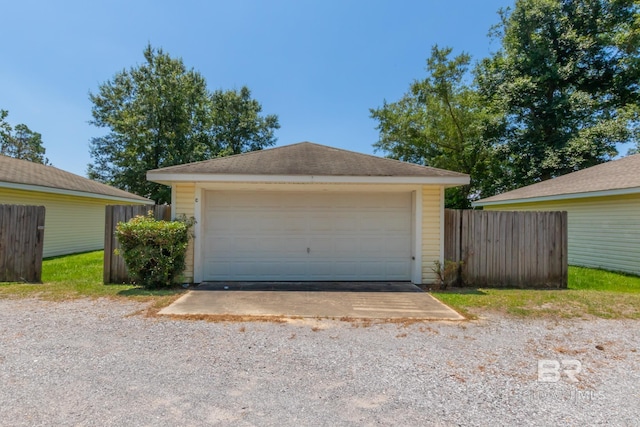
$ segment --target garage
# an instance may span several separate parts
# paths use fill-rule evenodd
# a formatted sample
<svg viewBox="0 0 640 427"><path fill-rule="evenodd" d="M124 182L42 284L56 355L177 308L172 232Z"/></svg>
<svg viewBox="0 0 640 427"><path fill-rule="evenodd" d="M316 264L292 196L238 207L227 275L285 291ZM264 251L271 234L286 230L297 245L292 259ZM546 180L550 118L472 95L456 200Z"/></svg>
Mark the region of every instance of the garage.
<svg viewBox="0 0 640 427"><path fill-rule="evenodd" d="M193 283L208 281L312 281L316 282L369 281L410 281L415 284L432 283L438 280L433 268L436 262L444 262L444 192L446 188L469 184L469 175L307 142L300 143L147 171L148 180L172 187L172 217L185 216L194 218L193 238L188 246L183 279Z"/></svg>
<svg viewBox="0 0 640 427"><path fill-rule="evenodd" d="M345 281L378 280L409 281L411 276L412 249L412 194L407 192L361 193L341 192L207 191L205 197L204 251L203 255L204 281Z"/></svg>

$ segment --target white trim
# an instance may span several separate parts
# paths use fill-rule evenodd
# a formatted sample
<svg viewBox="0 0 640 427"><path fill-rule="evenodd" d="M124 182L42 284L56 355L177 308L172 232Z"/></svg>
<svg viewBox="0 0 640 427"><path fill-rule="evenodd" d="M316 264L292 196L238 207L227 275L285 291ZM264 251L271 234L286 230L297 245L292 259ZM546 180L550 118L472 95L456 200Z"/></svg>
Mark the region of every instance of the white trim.
<svg viewBox="0 0 640 427"><path fill-rule="evenodd" d="M416 185L400 184L355 184L335 183L331 184L323 183L316 184L294 183L223 183L197 182L194 184L204 190L223 191L268 191L307 192L351 192L355 191L362 192L411 192L415 190Z"/></svg>
<svg viewBox="0 0 640 427"><path fill-rule="evenodd" d="M413 284L422 284L423 280L422 273L422 243L423 235L422 230L423 202L422 187L419 187L413 192L414 196L414 239L413 237L414 245L414 262L411 276Z"/></svg>
<svg viewBox="0 0 640 427"><path fill-rule="evenodd" d="M580 193L573 193L524 198L507 199L496 201L484 201L480 200L472 203L474 207L488 206L508 204L514 204L547 201L565 200L587 198L612 196L632 194L636 194L640 193L640 187L631 188L608 190L596 191Z"/></svg>
<svg viewBox="0 0 640 427"><path fill-rule="evenodd" d="M193 267L194 279L193 277L194 283L199 283L203 281L203 277L204 267L202 258L204 249L203 244L204 229L205 225L203 222L204 215L203 215L205 191L200 186L196 185L195 189L194 208L194 216L196 223L194 227L193 250L194 250L193 257L194 263Z"/></svg>
<svg viewBox="0 0 640 427"><path fill-rule="evenodd" d="M444 242L445 238L445 190L442 186L440 189L440 265L444 267L445 259L445 246Z"/></svg>
<svg viewBox="0 0 640 427"><path fill-rule="evenodd" d="M177 194L176 186L171 186L171 220L175 220L176 216L176 212Z"/></svg>
<svg viewBox="0 0 640 427"><path fill-rule="evenodd" d="M345 183L368 184L428 184L451 185L464 185L469 184L470 180L469 176L451 177L393 176L325 176L303 175L259 175L213 174L202 173L186 174L164 173L149 171L146 178L150 181L169 185L174 182L237 182L242 183L246 182L281 183Z"/></svg>
<svg viewBox="0 0 640 427"><path fill-rule="evenodd" d="M23 184L3 182L0 182L0 188L5 188L18 190L31 191L63 195L98 199L128 202L134 202L140 204L151 205L155 203L151 200L147 201L138 199L113 196L99 194L73 190L69 190L42 186Z"/></svg>

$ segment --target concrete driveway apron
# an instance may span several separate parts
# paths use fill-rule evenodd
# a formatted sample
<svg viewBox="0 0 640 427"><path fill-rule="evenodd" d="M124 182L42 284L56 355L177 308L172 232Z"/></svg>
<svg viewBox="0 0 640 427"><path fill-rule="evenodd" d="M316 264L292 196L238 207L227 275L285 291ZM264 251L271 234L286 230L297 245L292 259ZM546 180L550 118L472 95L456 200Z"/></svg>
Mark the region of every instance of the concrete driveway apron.
<svg viewBox="0 0 640 427"><path fill-rule="evenodd" d="M217 315L343 318L397 319L464 320L463 316L414 285L402 282L241 282L215 282L201 284L158 313L166 315Z"/></svg>

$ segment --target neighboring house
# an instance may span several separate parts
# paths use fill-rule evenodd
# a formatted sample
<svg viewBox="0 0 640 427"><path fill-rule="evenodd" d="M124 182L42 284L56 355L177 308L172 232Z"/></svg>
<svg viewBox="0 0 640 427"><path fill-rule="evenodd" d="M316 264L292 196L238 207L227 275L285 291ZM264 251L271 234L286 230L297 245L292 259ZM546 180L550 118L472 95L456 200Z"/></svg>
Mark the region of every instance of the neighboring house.
<svg viewBox="0 0 640 427"><path fill-rule="evenodd" d="M151 200L82 177L53 167L0 155L0 204L37 205L46 207L43 257L48 257L104 248L105 226L105 205L138 204L154 204Z"/></svg>
<svg viewBox="0 0 640 427"><path fill-rule="evenodd" d="M447 187L468 184L468 175L338 149L307 142L149 171L146 177L151 181L172 186L172 213L196 217L195 236L188 253L186 276L197 283L203 281L332 281L387 280L424 283L434 282L434 261L443 261L444 191Z"/></svg>
<svg viewBox="0 0 640 427"><path fill-rule="evenodd" d="M640 275L640 155L632 155L535 184L474 202L474 206L481 207L486 210L539 211L568 211L568 256L569 264L624 272Z"/></svg>

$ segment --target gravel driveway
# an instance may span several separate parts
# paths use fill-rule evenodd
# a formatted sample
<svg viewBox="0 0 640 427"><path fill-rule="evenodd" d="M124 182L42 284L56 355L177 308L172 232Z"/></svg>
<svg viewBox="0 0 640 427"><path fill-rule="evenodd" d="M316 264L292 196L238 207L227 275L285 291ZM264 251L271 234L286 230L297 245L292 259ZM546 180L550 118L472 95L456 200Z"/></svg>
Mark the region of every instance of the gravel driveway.
<svg viewBox="0 0 640 427"><path fill-rule="evenodd" d="M335 321L296 321L292 323L215 323L146 318L132 314L145 305L108 301L45 302L37 300L0 300L0 425L237 425L241 426L442 425L640 425L640 321L587 320L554 322L507 319L492 315L478 322L366 325ZM575 384L550 361L544 378L558 382L538 382L538 362L541 358L555 361L576 360L582 364ZM564 362L570 376L577 362Z"/></svg>

